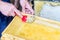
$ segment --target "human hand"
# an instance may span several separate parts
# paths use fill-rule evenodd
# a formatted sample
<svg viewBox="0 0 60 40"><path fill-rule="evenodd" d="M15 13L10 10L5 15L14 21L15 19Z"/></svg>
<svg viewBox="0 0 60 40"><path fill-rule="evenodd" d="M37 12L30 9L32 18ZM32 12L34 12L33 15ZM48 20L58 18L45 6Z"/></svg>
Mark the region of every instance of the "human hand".
<svg viewBox="0 0 60 40"><path fill-rule="evenodd" d="M16 13L19 17L22 17L21 12L18 10L17 10L15 6L6 2L4 2L0 1L0 11L1 11L3 15L8 16L15 16Z"/></svg>
<svg viewBox="0 0 60 40"><path fill-rule="evenodd" d="M20 0L20 3L22 7L22 12L30 14L34 14L34 12L32 8L28 2L27 0L22 0L24 1Z"/></svg>

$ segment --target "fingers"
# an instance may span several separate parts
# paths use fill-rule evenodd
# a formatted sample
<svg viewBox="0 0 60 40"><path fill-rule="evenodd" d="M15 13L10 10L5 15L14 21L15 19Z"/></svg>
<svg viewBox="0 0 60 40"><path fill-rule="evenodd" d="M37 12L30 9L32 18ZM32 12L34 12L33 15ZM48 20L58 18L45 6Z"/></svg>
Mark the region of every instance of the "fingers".
<svg viewBox="0 0 60 40"><path fill-rule="evenodd" d="M33 16L34 12L31 6L27 3L26 6L26 11L29 12L29 14L32 14ZM27 11L27 10L28 10L29 11Z"/></svg>
<svg viewBox="0 0 60 40"><path fill-rule="evenodd" d="M14 11L15 15L20 16L18 17L22 18L22 13L20 11L15 8Z"/></svg>
<svg viewBox="0 0 60 40"><path fill-rule="evenodd" d="M28 14L34 15L32 14L34 14L34 10L32 13L29 9L27 9L24 11Z"/></svg>
<svg viewBox="0 0 60 40"><path fill-rule="evenodd" d="M32 14L29 9L25 9L25 13L30 14Z"/></svg>
<svg viewBox="0 0 60 40"><path fill-rule="evenodd" d="M32 8L28 2L27 0L22 0L24 1L20 0L20 3L22 7L22 12L24 13L33 14L34 12ZM27 8L27 9L26 10L26 8Z"/></svg>
<svg viewBox="0 0 60 40"><path fill-rule="evenodd" d="M33 16L34 12L32 8L28 2L26 4L27 11L28 9Z"/></svg>
<svg viewBox="0 0 60 40"><path fill-rule="evenodd" d="M22 7L22 12L25 13L25 10L26 0L22 0L24 1L20 0L20 4Z"/></svg>
<svg viewBox="0 0 60 40"><path fill-rule="evenodd" d="M13 16L14 18L15 14L14 12L15 6L11 4L10 5L8 11L9 9L8 14L8 16ZM10 8L10 6L11 6L11 7Z"/></svg>
<svg viewBox="0 0 60 40"><path fill-rule="evenodd" d="M12 5L10 10L8 14L10 15L8 16L13 16L13 17L17 15L18 16L22 18L22 15L20 11L13 5Z"/></svg>

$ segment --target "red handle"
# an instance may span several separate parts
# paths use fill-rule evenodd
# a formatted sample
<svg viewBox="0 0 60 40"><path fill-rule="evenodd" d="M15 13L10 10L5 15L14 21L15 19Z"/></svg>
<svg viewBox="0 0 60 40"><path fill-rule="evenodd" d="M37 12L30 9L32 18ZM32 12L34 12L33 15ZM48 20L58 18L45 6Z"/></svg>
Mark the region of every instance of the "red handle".
<svg viewBox="0 0 60 40"><path fill-rule="evenodd" d="M25 15L23 15L22 20L24 22L28 21L27 20L27 16Z"/></svg>
<svg viewBox="0 0 60 40"><path fill-rule="evenodd" d="M25 15L23 15L22 20L24 22L28 21L27 20L27 16ZM14 12L16 16L19 16L15 13L17 12Z"/></svg>

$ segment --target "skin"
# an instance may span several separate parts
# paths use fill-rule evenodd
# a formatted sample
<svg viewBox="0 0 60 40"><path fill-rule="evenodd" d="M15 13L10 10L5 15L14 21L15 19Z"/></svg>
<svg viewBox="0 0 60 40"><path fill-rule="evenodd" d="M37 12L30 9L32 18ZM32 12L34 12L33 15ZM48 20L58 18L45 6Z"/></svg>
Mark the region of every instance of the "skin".
<svg viewBox="0 0 60 40"><path fill-rule="evenodd" d="M22 0L24 1L20 0L20 3L22 7L22 12L32 14L34 14L34 12L32 8L28 2L27 0Z"/></svg>
<svg viewBox="0 0 60 40"><path fill-rule="evenodd" d="M15 16L15 12L19 17L22 17L22 15L20 11L16 9L17 8L13 5L6 2L0 1L0 11L1 11L3 15L8 16Z"/></svg>
<svg viewBox="0 0 60 40"><path fill-rule="evenodd" d="M21 12L18 10L17 9L14 5L10 4L11 3L4 2L0 0L0 11L1 11L3 15L8 16L13 16L13 18L16 14L17 15L22 18L22 13L29 13L33 14L34 13L32 8L28 2L27 0L22 0L24 1L20 0L20 3L22 7L22 12Z"/></svg>

